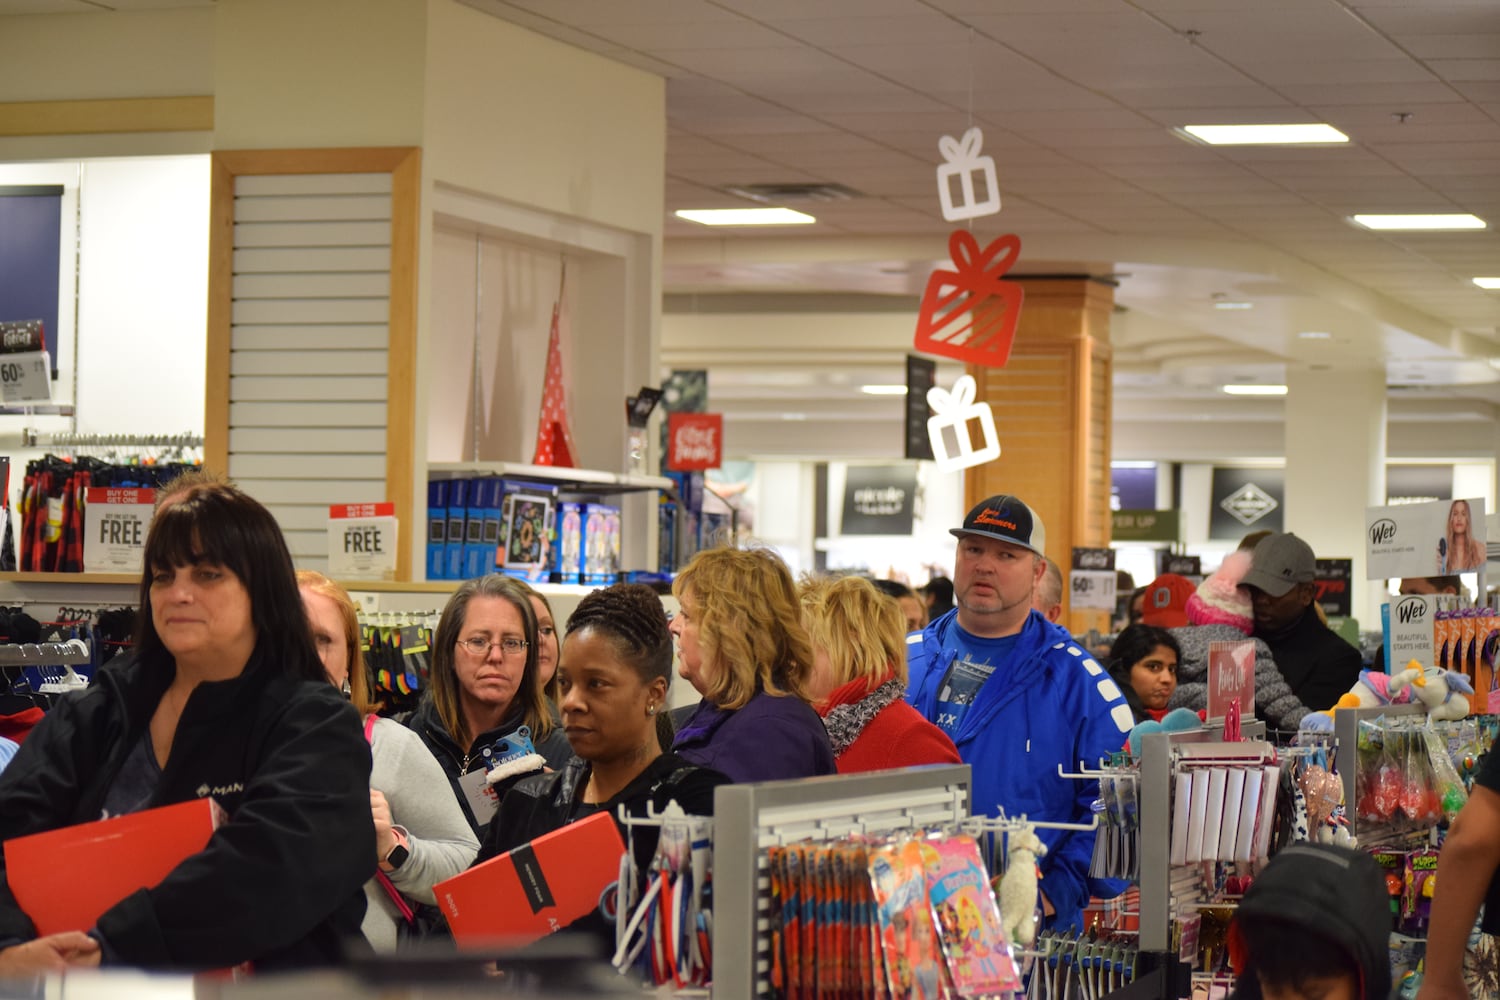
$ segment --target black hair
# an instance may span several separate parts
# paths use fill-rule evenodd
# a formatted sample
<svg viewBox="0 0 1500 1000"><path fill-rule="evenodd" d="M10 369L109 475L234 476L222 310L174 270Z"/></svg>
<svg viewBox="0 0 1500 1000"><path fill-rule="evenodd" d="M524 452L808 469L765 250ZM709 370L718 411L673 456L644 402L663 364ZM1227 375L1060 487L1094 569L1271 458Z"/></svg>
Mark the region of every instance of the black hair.
<svg viewBox="0 0 1500 1000"><path fill-rule="evenodd" d="M931 600L930 611L930 617L935 618L954 608L954 591L952 582L948 578L939 576L931 579L922 591Z"/></svg>
<svg viewBox="0 0 1500 1000"><path fill-rule="evenodd" d="M668 619L659 596L651 587L641 584L617 584L590 592L582 599L569 618L565 635L570 636L585 629L590 629L609 639L623 663L632 668L646 685L658 678L664 679L670 688L672 660L672 638L668 628ZM659 707L656 717L657 735L663 750L671 748L673 728L669 713L664 705Z"/></svg>
<svg viewBox="0 0 1500 1000"><path fill-rule="evenodd" d="M144 551L135 647L143 663L161 668L173 660L157 632L151 611L152 578L156 573L196 565L222 566L232 572L244 587L250 599L252 625L255 631L255 653L266 669L285 675L328 683L312 637L287 545L277 521L264 506L237 488L217 482L195 482L185 487L162 490L169 502L160 507L151 524Z"/></svg>
<svg viewBox="0 0 1500 1000"><path fill-rule="evenodd" d="M1168 630L1159 627L1136 623L1125 627L1115 639L1110 651L1109 670L1118 679L1128 683L1129 674L1136 663L1147 657L1160 645L1172 650L1181 660L1181 651L1177 642Z"/></svg>
<svg viewBox="0 0 1500 1000"><path fill-rule="evenodd" d="M884 594L897 599L911 597L916 597L915 592L907 585L897 581L881 579L871 581L875 588Z"/></svg>
<svg viewBox="0 0 1500 1000"><path fill-rule="evenodd" d="M1256 914L1240 914L1235 921L1235 933L1240 936L1247 957L1246 968L1239 970L1235 997L1241 1000L1258 1000L1262 995L1260 981L1278 989L1299 990L1311 980L1333 977L1352 977L1358 990L1362 984L1362 974L1357 959L1334 939L1316 932L1302 924Z"/></svg>

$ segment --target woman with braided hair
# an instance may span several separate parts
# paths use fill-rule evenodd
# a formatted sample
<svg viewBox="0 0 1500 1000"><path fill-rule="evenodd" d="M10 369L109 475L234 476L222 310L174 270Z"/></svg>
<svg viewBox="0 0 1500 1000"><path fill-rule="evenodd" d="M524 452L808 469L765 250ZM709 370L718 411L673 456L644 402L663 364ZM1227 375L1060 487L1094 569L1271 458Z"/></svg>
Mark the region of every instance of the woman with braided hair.
<svg viewBox="0 0 1500 1000"><path fill-rule="evenodd" d="M813 644L814 666L807 690L827 729L839 773L855 773L919 765L963 762L950 738L903 700L907 679L905 652L906 616L901 605L868 580L859 577L805 578L799 586L803 620Z"/></svg>
<svg viewBox="0 0 1500 1000"><path fill-rule="evenodd" d="M568 622L557 671L563 729L577 757L559 771L523 778L506 794L482 842L476 864L596 812L607 811L619 825L618 808L623 805L630 815L645 816L649 804L659 810L673 799L690 815L712 815L714 789L729 780L718 772L695 766L663 748L670 746L672 734L666 703L672 659L672 642L661 600L648 586L621 584L592 592L581 601ZM645 873L656 850L657 828L641 827L633 834L638 872ZM613 931L596 912L574 926L590 926L613 946Z"/></svg>

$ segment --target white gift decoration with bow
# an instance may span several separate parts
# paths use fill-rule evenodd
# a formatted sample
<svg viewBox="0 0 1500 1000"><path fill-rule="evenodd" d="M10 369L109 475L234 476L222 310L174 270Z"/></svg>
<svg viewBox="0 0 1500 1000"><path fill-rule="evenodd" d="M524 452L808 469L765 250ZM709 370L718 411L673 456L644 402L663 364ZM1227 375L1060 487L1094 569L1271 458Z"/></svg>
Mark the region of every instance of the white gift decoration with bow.
<svg viewBox="0 0 1500 1000"><path fill-rule="evenodd" d="M1001 207L995 163L992 157L980 155L984 138L979 127L970 127L959 141L947 135L940 138L939 148L946 162L936 169L943 218L948 221L960 221L998 213ZM984 200L976 201L975 172L982 173L985 193ZM956 175L961 191L961 200L955 204L952 180Z"/></svg>
<svg viewBox="0 0 1500 1000"><path fill-rule="evenodd" d="M957 379L951 391L935 386L928 390L927 401L935 413L928 421L928 433L934 457L940 471L950 472L980 465L999 457L1001 450L991 409L987 403L974 403L977 388L974 378L966 374ZM976 450L967 426L969 420L979 420L984 445ZM953 427L959 454L950 456L943 434L944 427Z"/></svg>

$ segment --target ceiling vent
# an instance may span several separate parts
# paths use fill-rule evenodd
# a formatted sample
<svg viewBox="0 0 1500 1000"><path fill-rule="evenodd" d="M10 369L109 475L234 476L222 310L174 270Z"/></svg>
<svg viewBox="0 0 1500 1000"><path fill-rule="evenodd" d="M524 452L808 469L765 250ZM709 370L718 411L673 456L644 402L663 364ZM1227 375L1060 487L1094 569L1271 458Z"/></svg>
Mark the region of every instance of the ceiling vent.
<svg viewBox="0 0 1500 1000"><path fill-rule="evenodd" d="M760 203L783 205L799 203L823 203L841 201L862 197L861 193L843 185L830 183L766 183L762 184L732 185L722 188L725 192Z"/></svg>

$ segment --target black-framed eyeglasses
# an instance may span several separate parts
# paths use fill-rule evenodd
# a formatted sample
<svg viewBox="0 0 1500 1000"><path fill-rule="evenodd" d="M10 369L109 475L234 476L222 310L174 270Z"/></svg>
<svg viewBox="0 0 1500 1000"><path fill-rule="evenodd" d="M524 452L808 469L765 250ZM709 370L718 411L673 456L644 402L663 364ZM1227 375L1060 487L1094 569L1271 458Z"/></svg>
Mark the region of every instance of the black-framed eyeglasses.
<svg viewBox="0 0 1500 1000"><path fill-rule="evenodd" d="M457 645L466 649L475 656L480 657L488 656L490 649L494 647L499 647L504 655L508 656L523 652L529 645L526 640L513 637L506 637L493 642L481 636L458 640Z"/></svg>

